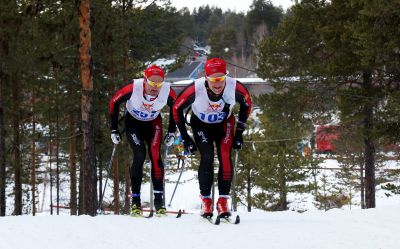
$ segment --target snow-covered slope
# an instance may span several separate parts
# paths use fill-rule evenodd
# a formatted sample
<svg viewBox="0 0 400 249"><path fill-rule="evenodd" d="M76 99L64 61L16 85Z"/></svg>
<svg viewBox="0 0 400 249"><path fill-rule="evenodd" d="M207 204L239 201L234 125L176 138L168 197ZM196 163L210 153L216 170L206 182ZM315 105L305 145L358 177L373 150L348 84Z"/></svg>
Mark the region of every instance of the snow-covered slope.
<svg viewBox="0 0 400 249"><path fill-rule="evenodd" d="M50 216L47 207L35 217L26 215L17 217L11 216L0 218L0 249L45 249L49 248L66 249L78 248L83 249L138 248L159 249L178 249L182 248L199 249L234 249L238 248L299 249L343 249L350 248L375 249L379 248L388 249L399 249L400 235L398 228L400 221L400 198L396 196L388 197L378 190L376 209L362 210L357 206L353 206L351 210L347 207L341 210L319 211L312 206L312 196L302 196L298 195L290 197L293 207L309 211L302 213L292 211L278 212L267 212L256 210L250 213L246 212L244 207L240 207L238 213L241 218L241 225L227 224L213 225L199 217L198 181L194 171L185 170L169 210L184 209L192 214L186 214L177 220L174 215L164 218L155 217L150 219L134 218L128 216L104 215L95 217L85 216L68 216L68 210L62 210L60 216ZM166 203L169 204L172 193L179 175L179 171L167 173L166 196ZM143 185L142 201L149 202L149 183ZM325 166L334 167L335 160L325 160ZM107 192L111 192L112 186L107 186ZM45 207L48 203L47 197Z"/></svg>
<svg viewBox="0 0 400 249"><path fill-rule="evenodd" d="M400 196L386 196L383 190L377 188L377 209L361 210L359 206L346 207L325 212L317 210L313 204L313 196L309 194L289 194L290 210L307 211L302 213L294 211L268 212L256 210L250 213L242 206L238 208L241 219L240 225L226 224L214 225L199 217L200 204L197 175L195 171L188 170L184 171L172 203L168 206L180 171L167 169L166 202L168 210L184 209L189 213L178 219L172 214L165 218L133 218L129 216L101 215L96 217L84 216L68 216L69 210L61 209L61 215L49 215L49 186L39 186L45 198L40 198L40 205L45 208L34 217L28 215L0 217L0 249L48 249L52 248L63 249L79 248L84 249L136 248L161 249L178 249L182 248L199 249L234 249L238 248L299 249L359 249L399 249L400 235L398 228L400 221ZM142 185L142 202L149 202L149 183ZM62 206L68 203L69 188L66 182L62 189ZM321 167L333 168L338 166L336 160L325 160ZM112 183L107 189L106 202L111 202ZM398 161L393 165L388 162L386 167L398 167Z"/></svg>
<svg viewBox="0 0 400 249"><path fill-rule="evenodd" d="M375 209L365 210L332 210L328 212L314 211L299 213L291 211L269 213L265 212L239 213L242 221L240 225L224 224L217 226L202 220L197 214L185 215L178 219L173 216L165 218L154 218L148 219L109 215L93 217L85 216L73 217L64 215L58 216L41 215L36 217L28 216L16 217L10 216L0 219L0 249L48 249L52 248L63 249L79 248L84 249L124 249L128 248L169 249L187 248L194 249L216 248L221 249L246 248L291 249L351 248L374 249L382 248L387 249L399 248L399 229L400 217L399 206L387 206Z"/></svg>

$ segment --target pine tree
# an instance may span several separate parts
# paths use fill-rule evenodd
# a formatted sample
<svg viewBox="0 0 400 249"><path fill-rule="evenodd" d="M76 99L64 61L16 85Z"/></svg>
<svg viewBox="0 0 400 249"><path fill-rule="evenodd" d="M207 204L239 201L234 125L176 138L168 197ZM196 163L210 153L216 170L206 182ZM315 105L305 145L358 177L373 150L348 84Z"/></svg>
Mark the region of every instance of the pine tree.
<svg viewBox="0 0 400 249"><path fill-rule="evenodd" d="M307 104L302 102L303 98L300 94L302 92L301 88L296 91L288 91L275 92L269 95L264 95L259 98L258 103L262 112L262 123L263 135L271 142L267 142L262 147L261 164L257 168L258 176L254 181L263 191L255 195L255 205L260 208L274 210L284 210L288 209L288 192L304 192L307 186L295 183L299 181L305 180L309 171L306 166L316 164L315 160L306 158L301 154L296 151L297 143L304 138L311 137L312 128L310 120L306 118Z"/></svg>
<svg viewBox="0 0 400 249"><path fill-rule="evenodd" d="M287 16L281 26L276 30L275 37L266 40L260 48L260 71L262 75L274 78L296 76L310 83L307 88L311 90L318 90L325 94L336 95L336 99L340 112L340 117L343 122L350 120L363 126L362 130L365 166L366 208L375 208L375 156L378 139L376 121L382 106L386 105L388 97L396 91L394 87L398 82L398 73L395 66L399 61L395 44L399 41L399 33L395 27L398 22L398 11L392 11L392 7L399 4L395 1L391 1L390 9L382 6L381 2L338 0L329 2L309 0L293 6L291 15Z"/></svg>
<svg viewBox="0 0 400 249"><path fill-rule="evenodd" d="M96 169L94 164L95 160L94 143L93 102L93 85L92 70L91 47L91 32L90 25L91 21L90 16L90 1L88 0L81 1L79 7L80 19L80 52L81 70L82 92L82 120L83 142L83 159L84 181L84 189L85 193L84 200L84 213L93 216L96 214L97 206Z"/></svg>

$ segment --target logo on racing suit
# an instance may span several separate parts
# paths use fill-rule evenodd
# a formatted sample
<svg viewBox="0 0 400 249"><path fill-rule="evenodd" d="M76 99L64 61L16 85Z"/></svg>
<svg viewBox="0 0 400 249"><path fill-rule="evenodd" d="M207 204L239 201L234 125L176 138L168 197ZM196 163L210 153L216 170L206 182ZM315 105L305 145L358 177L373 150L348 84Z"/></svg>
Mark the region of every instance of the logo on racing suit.
<svg viewBox="0 0 400 249"><path fill-rule="evenodd" d="M230 135L232 131L231 127L233 126L229 123L227 123L226 135L223 141L224 144L228 144L228 143L230 140Z"/></svg>
<svg viewBox="0 0 400 249"><path fill-rule="evenodd" d="M200 136L202 140L203 143L207 143L208 142L206 137L205 136L204 132L203 131L199 131L198 134L198 136Z"/></svg>
<svg viewBox="0 0 400 249"><path fill-rule="evenodd" d="M223 108L222 103L209 103L209 107L207 108L207 112L218 112L222 111Z"/></svg>
<svg viewBox="0 0 400 249"><path fill-rule="evenodd" d="M143 111L152 112L153 110L154 103L149 104L143 103L142 104L141 111Z"/></svg>
<svg viewBox="0 0 400 249"><path fill-rule="evenodd" d="M158 125L156 125L155 128L154 141L153 139L152 145L155 146L156 146L159 141L161 131L161 127Z"/></svg>
<svg viewBox="0 0 400 249"><path fill-rule="evenodd" d="M131 136L133 140L133 141L136 145L140 145L140 141L137 137L136 134L131 134Z"/></svg>

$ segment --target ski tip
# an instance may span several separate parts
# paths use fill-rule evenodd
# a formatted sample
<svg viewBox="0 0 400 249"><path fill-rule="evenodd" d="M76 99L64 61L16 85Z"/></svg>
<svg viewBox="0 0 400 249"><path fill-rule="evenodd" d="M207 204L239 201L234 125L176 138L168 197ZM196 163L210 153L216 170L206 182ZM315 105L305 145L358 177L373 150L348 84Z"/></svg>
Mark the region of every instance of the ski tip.
<svg viewBox="0 0 400 249"><path fill-rule="evenodd" d="M147 217L146 215L145 218L150 218L154 216L154 213L152 209Z"/></svg>
<svg viewBox="0 0 400 249"><path fill-rule="evenodd" d="M239 215L236 215L235 221L234 224L239 224L240 223L240 219Z"/></svg>
<svg viewBox="0 0 400 249"><path fill-rule="evenodd" d="M214 224L217 225L221 224L220 223L220 216L217 216L217 217Z"/></svg>

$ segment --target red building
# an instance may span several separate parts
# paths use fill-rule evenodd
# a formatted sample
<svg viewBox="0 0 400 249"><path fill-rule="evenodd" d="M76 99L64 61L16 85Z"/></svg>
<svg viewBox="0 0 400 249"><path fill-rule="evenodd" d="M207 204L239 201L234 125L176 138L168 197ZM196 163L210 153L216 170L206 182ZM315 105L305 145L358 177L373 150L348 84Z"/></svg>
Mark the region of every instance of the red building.
<svg viewBox="0 0 400 249"><path fill-rule="evenodd" d="M317 153L327 153L327 152L331 153L335 152L336 148L335 145L335 141L337 141L339 137L338 126L332 125L322 125L317 127L316 131L315 140L315 146Z"/></svg>

